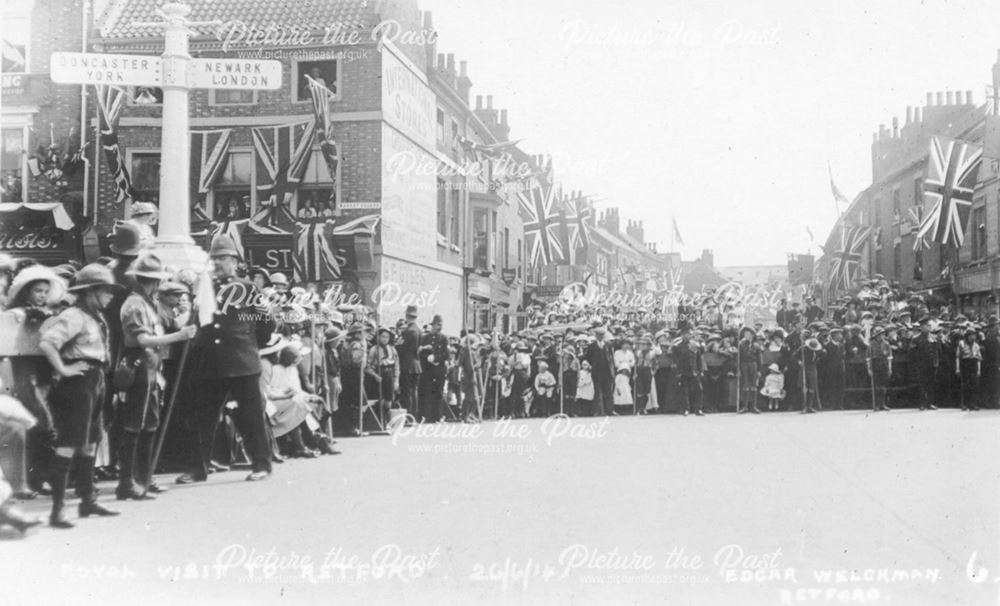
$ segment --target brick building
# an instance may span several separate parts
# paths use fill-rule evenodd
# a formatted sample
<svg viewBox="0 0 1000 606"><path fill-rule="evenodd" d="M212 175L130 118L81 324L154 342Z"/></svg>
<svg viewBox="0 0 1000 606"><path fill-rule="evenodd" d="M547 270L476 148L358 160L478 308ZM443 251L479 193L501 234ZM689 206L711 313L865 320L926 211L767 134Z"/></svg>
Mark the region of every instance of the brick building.
<svg viewBox="0 0 1000 606"><path fill-rule="evenodd" d="M431 87L428 43L436 34L423 29L422 15L413 0L374 3L333 0L305 3L238 3L191 1L191 21L223 21L221 28L197 27L190 44L192 57L274 59L282 63L283 88L272 91L191 91L191 130L231 129L229 157L217 181L202 197L203 211L214 220L252 217L266 200L259 187L266 180L251 131L286 126L294 143L304 130L291 127L314 119L305 74L320 80L336 95L330 110L338 158L337 175L330 175L315 140L302 175L286 211L300 222L309 207L325 209L332 203L337 224L376 214L380 220L374 239L362 237L334 240L344 270L345 294L357 292L365 303L376 305L387 322L400 318L407 302L423 303L421 321L428 321L432 313L440 313L456 325L462 316L463 286L460 252L437 247L435 208L437 181L433 168L441 157L435 126L436 96ZM121 117L119 133L138 198L157 201L161 107L156 103L140 104L132 100ZM134 22L155 21L155 0L113 0L103 15L92 50L105 53L160 54L163 36L157 30L133 26ZM244 233L248 261L272 271L292 271L292 236ZM115 204L114 183L102 162L100 184L100 227L105 232L129 211ZM400 168L389 159L407 157L413 166ZM139 100L142 91L133 90L132 97Z"/></svg>
<svg viewBox="0 0 1000 606"><path fill-rule="evenodd" d="M2 25L4 47L0 118L2 149L0 156L0 180L3 184L4 212L0 213L0 251L31 256L48 263L57 263L82 254L82 239L92 207L84 193L87 171L80 165L62 175L45 169L63 167L67 158L79 149L81 142L82 106L87 100L81 96L81 86L52 83L48 74L50 55L56 51L82 51L92 22L85 0L64 0L54 1L26 0L5 4ZM65 214L54 215L55 211L34 211L18 204L42 204L61 203ZM92 141L87 149L91 159L96 147ZM46 161L50 158L57 160L52 165ZM90 133L84 133L84 142Z"/></svg>
<svg viewBox="0 0 1000 606"><path fill-rule="evenodd" d="M872 184L857 195L843 214L847 225L871 226L871 237L863 248L861 266L863 275L880 275L908 290L933 293L945 300L976 311L990 311L994 307L993 294L1000 284L1000 249L997 194L1000 135L995 116L988 116L990 106L974 104L972 91L927 92L925 106L906 108L904 122L894 117L890 126L883 124L874 135L871 149ZM929 143L933 135L968 141L985 149L963 245L959 248L934 243L915 251L914 244L920 220L932 209L923 196L923 183L927 168ZM827 240L826 251L830 253L840 248L840 226L835 224ZM1000 87L1000 66L1000 62L994 68L995 85ZM821 262L821 275L828 275L829 257ZM829 300L839 293L829 293Z"/></svg>

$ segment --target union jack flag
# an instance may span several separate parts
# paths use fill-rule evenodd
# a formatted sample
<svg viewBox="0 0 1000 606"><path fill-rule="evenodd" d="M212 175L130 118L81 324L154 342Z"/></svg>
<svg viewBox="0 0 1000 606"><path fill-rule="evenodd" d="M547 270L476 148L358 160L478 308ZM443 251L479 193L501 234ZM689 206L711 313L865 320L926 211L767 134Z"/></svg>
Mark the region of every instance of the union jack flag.
<svg viewBox="0 0 1000 606"><path fill-rule="evenodd" d="M589 220L591 210L585 198L570 198L565 201L562 218L570 251L575 251L579 249L588 247L590 243Z"/></svg>
<svg viewBox="0 0 1000 606"><path fill-rule="evenodd" d="M330 103L336 99L336 95L328 87L307 76L316 123L316 138L320 146L331 180L336 179L337 175L338 157L336 145L332 136L332 123L330 117Z"/></svg>
<svg viewBox="0 0 1000 606"><path fill-rule="evenodd" d="M125 159L119 144L116 128L126 100L126 92L122 89L117 87L101 85L95 85L98 111L99 115L100 139L113 178L116 184L117 195L116 200L118 204L123 204L127 199L131 199L134 195L131 178L125 163Z"/></svg>
<svg viewBox="0 0 1000 606"><path fill-rule="evenodd" d="M831 287L835 290L849 290L852 286L859 270L862 257L862 250L872 231L870 227L862 226L850 226L844 225L842 229L840 247L831 258L829 271Z"/></svg>
<svg viewBox="0 0 1000 606"><path fill-rule="evenodd" d="M339 225L333 220L298 225L293 260L293 278L295 282L312 281L329 281L338 280L342 277L341 266L344 258L338 254L334 244L334 237L372 236L379 221L379 215L368 215L351 220Z"/></svg>
<svg viewBox="0 0 1000 606"><path fill-rule="evenodd" d="M974 147L970 142L933 137L930 143L927 173L923 187L925 199L934 203L933 207L920 226L917 238L927 238L932 242L960 247L964 241L965 229L971 210L974 189L982 159L982 147Z"/></svg>
<svg viewBox="0 0 1000 606"><path fill-rule="evenodd" d="M231 140L232 129L217 129L219 130L192 131L190 135L191 171L193 189L192 198L200 198L207 194L218 179L227 163Z"/></svg>
<svg viewBox="0 0 1000 606"><path fill-rule="evenodd" d="M528 261L533 265L538 266L564 262L566 257L560 242L559 227L561 223L561 218L555 206L554 189L549 183L531 188L526 192L518 192L519 205L524 219L523 227Z"/></svg>
<svg viewBox="0 0 1000 606"><path fill-rule="evenodd" d="M257 189L261 200L269 200L271 205L289 205L295 188L300 181L311 157L312 143L315 131L315 120L309 120L286 125L252 128L251 131L257 168Z"/></svg>
<svg viewBox="0 0 1000 606"><path fill-rule="evenodd" d="M918 206L909 209L908 214L910 223L915 226L920 226L923 221L923 216L922 207ZM932 247L926 238L915 237L913 245L913 250L916 251Z"/></svg>

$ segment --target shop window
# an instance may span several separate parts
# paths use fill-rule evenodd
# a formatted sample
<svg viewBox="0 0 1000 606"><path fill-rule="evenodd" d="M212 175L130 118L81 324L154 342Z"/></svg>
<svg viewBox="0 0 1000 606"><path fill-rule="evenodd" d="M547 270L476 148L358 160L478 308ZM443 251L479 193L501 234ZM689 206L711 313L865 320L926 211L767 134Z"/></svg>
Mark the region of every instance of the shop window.
<svg viewBox="0 0 1000 606"><path fill-rule="evenodd" d="M228 160L213 190L213 200L212 217L218 221L237 220L249 218L252 211L253 157L250 151L230 151Z"/></svg>
<svg viewBox="0 0 1000 606"><path fill-rule="evenodd" d="M160 151L153 152L132 152L130 162L130 174L135 197L135 200L152 202L158 206L159 202L160 170Z"/></svg>
<svg viewBox="0 0 1000 606"><path fill-rule="evenodd" d="M336 95L339 95L339 66L337 60L324 60L322 61L299 61L294 64L295 72L295 77L293 81L295 88L294 93L294 102L300 102L312 101L307 76L318 82Z"/></svg>

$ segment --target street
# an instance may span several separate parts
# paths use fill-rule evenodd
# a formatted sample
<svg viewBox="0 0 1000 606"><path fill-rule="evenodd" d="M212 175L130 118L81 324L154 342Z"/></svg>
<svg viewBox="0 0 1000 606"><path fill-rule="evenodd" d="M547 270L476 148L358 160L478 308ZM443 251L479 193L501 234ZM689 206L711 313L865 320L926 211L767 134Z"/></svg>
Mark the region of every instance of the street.
<svg viewBox="0 0 1000 606"><path fill-rule="evenodd" d="M73 531L38 527L22 540L4 530L0 556L9 564L0 568L3 604L272 604L276 603L711 604L997 604L1000 588L998 440L1000 413L898 410L877 414L861 411L795 414L623 417L608 419L539 420L407 428L398 435L339 440L343 456L286 462L269 481L250 485L239 471L212 475L207 484L176 486L153 502L115 502L111 484L102 484L100 502L122 510L118 518L76 520L75 499L69 502ZM27 504L32 514L45 515L47 498Z"/></svg>

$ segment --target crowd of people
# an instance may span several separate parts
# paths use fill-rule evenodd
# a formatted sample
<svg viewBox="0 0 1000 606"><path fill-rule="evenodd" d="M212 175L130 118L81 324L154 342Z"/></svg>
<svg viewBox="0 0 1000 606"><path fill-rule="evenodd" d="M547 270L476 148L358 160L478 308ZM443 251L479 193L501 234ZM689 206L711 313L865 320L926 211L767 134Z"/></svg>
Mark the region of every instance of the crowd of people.
<svg viewBox="0 0 1000 606"><path fill-rule="evenodd" d="M404 318L388 323L363 306L328 307L317 284L292 285L286 275L244 265L234 241L222 234L210 243L211 274L169 270L147 247L141 227L126 222L115 232L110 256L89 265L44 266L25 259L0 259L0 301L10 322L3 323L23 349L6 356L8 397L0 398L0 445L3 449L0 522L23 530L39 522L18 510L16 500L51 496L50 526L72 528L64 510L68 486L76 489L79 517L118 515L97 500L96 479L116 479L116 499L148 501L167 490L153 475L169 458L179 484L198 483L241 462L250 466L249 481L267 480L276 461L338 454L333 436L388 429L396 422L479 422L486 418L671 414L702 416L712 412L816 411L859 407L877 411L913 404L924 410L950 405L964 409L997 408L1000 391L1000 319L953 315L947 307L929 307L920 296L847 298L824 310L808 297L803 308L782 300L772 321L741 323L730 306L707 296L695 307L679 307L673 319L654 309L625 314L614 308L569 308L564 300L537 311L525 329L502 332L494 326L447 336L442 315L421 325L417 306L406 307Z"/></svg>

